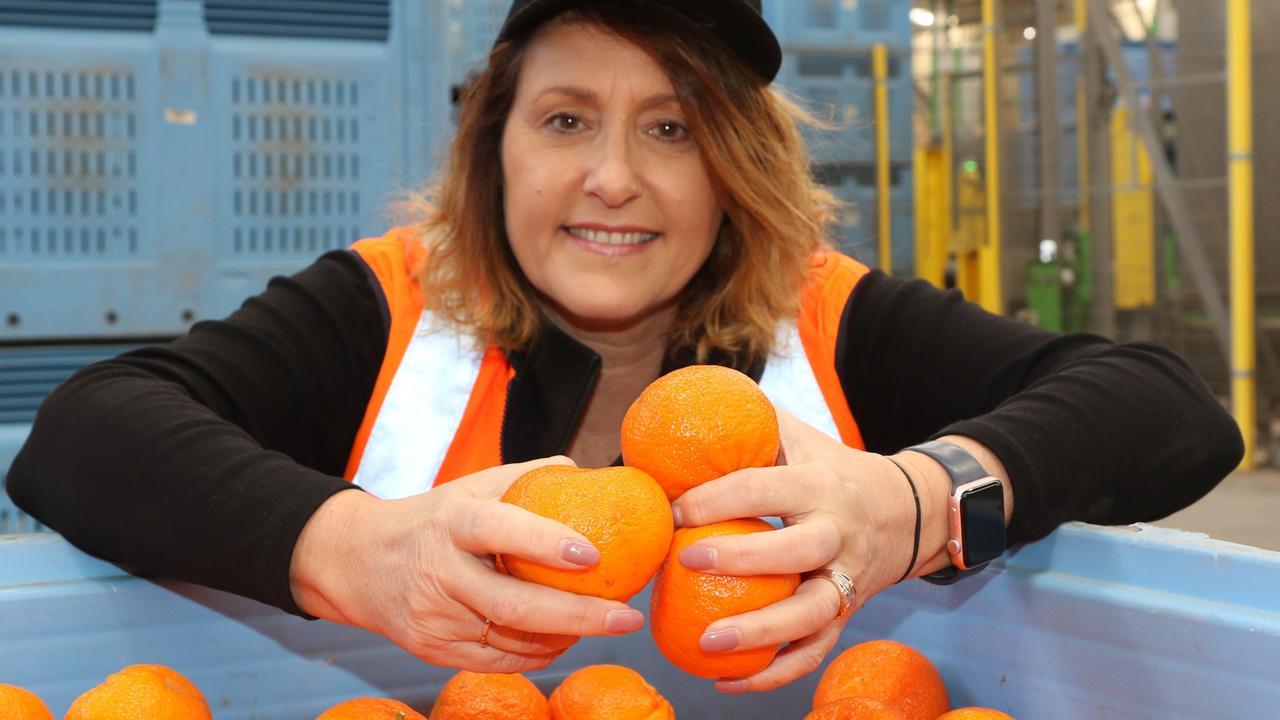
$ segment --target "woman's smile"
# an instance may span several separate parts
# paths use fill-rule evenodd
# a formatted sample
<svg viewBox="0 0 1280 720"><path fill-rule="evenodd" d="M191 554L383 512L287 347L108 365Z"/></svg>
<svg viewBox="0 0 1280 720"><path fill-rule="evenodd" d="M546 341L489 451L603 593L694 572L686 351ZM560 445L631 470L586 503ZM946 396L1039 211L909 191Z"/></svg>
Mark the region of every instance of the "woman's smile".
<svg viewBox="0 0 1280 720"><path fill-rule="evenodd" d="M614 257L623 256L643 252L645 248L663 236L660 232L627 226L612 227L595 224L575 224L561 227L571 240L581 248L589 252Z"/></svg>

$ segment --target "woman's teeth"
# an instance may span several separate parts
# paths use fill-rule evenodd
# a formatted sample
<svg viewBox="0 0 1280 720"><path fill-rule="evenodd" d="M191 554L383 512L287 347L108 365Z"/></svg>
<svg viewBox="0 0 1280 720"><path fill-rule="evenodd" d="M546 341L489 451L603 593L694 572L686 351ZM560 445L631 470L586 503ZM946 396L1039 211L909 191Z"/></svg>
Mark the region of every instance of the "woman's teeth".
<svg viewBox="0 0 1280 720"><path fill-rule="evenodd" d="M610 245L636 245L651 241L657 238L660 233L651 233L633 232L623 233L600 231L587 229L568 227L567 232L573 236L594 243Z"/></svg>

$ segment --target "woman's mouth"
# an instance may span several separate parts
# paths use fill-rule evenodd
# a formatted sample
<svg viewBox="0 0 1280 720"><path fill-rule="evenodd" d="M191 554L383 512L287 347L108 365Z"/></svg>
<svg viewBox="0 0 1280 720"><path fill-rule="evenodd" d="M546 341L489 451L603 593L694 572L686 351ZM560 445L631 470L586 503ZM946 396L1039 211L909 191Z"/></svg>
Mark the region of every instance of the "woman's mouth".
<svg viewBox="0 0 1280 720"><path fill-rule="evenodd" d="M567 234L596 251L605 254L618 254L652 242L660 237L661 233L655 232L631 231L622 232L569 226L563 227Z"/></svg>

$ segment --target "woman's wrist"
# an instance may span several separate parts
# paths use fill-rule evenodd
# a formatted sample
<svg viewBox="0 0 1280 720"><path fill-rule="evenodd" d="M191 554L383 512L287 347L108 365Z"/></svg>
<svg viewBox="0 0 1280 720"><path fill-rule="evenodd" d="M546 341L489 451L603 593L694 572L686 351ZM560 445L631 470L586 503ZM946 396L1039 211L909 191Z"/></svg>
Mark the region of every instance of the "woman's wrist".
<svg viewBox="0 0 1280 720"><path fill-rule="evenodd" d="M921 559L912 575L918 576L925 575L948 567L952 563L945 547L950 535L949 507L953 486L951 478L943 466L924 454L905 450L892 457L912 472L921 496L922 525L919 555ZM988 474L1001 480L1004 493L1006 526L1013 511L1013 498L1008 476L1002 462L986 446L975 440L964 436L952 435L937 439L959 446L971 455Z"/></svg>
<svg viewBox="0 0 1280 720"><path fill-rule="evenodd" d="M358 529L361 515L370 505L380 503L377 499L353 486L352 490L343 490L332 495L320 506L304 526L294 547L290 568L290 585L295 603L305 612L316 617L355 625L341 610L342 584L350 577L354 562L352 538L364 537Z"/></svg>
<svg viewBox="0 0 1280 720"><path fill-rule="evenodd" d="M915 578L944 568L951 562L945 550L949 532L948 507L952 484L949 476L943 467L926 456L914 452L904 451L891 456L912 478L920 501L921 515L919 548L915 565L910 574Z"/></svg>

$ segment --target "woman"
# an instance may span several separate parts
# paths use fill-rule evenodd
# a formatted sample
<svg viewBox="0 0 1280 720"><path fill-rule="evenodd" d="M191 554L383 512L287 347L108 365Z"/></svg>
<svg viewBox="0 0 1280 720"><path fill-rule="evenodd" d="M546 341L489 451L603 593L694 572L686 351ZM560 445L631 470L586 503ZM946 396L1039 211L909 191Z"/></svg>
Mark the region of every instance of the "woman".
<svg viewBox="0 0 1280 720"><path fill-rule="evenodd" d="M701 641L708 651L790 642L771 665L753 677L721 680L722 691L766 690L817 668L856 607L897 580L982 561L949 552L953 460L980 463L1012 544L1039 538L1067 519L1120 523L1161 517L1196 500L1238 463L1242 447L1233 423L1186 364L1158 347L1052 334L982 312L955 295L872 271L825 248L832 198L814 184L791 105L769 90L781 53L755 7L743 0L591 2L517 1L483 72L464 99L457 137L434 197L418 224L328 255L290 279L279 279L224 322L200 324L186 338L87 368L49 397L8 479L15 502L86 550L149 573L199 582L303 613L378 631L429 662L485 671L525 671L545 666L580 636L635 632L644 617L622 604L531 585L495 572L491 555L509 552L559 567L590 566L599 556L581 534L496 500L515 476L542 463L602 466L617 461L621 415L649 381L693 361L733 365L757 378L780 409L783 454L777 467L736 472L690 491L674 504L678 521L688 526L741 516L781 515L788 526L779 532L705 541L681 555L689 567L730 574L818 571L787 601L712 625ZM901 450L934 437L949 445Z"/></svg>

